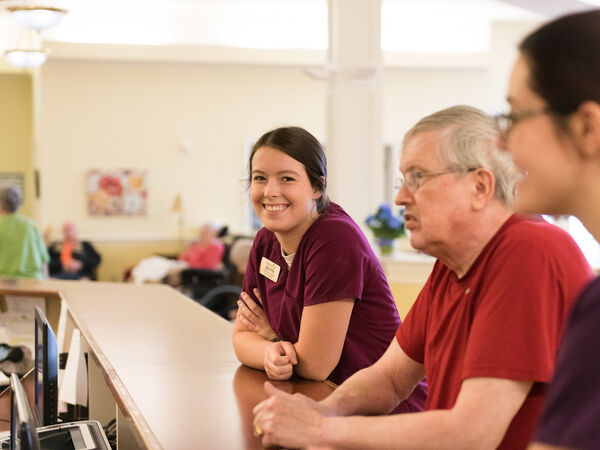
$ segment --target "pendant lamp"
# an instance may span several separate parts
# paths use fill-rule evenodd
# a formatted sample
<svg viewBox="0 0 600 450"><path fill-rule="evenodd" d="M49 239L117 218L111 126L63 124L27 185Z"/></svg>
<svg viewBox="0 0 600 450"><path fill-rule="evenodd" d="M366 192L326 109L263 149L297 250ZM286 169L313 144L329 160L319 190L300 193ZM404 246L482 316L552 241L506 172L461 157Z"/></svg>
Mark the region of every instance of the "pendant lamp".
<svg viewBox="0 0 600 450"><path fill-rule="evenodd" d="M61 20L67 12L67 10L55 7L37 5L33 4L24 4L26 5L10 6L6 8L9 12L14 20L21 28L28 29L42 30L56 26Z"/></svg>
<svg viewBox="0 0 600 450"><path fill-rule="evenodd" d="M9 50L4 53L4 57L8 63L16 67L23 68L33 68L38 67L44 64L47 58L47 53L41 50L21 50L16 49L12 50Z"/></svg>
<svg viewBox="0 0 600 450"><path fill-rule="evenodd" d="M39 30L21 29L15 47L4 52L4 56L7 62L15 67L24 68L33 68L38 67L45 63L48 52L43 47L41 36Z"/></svg>

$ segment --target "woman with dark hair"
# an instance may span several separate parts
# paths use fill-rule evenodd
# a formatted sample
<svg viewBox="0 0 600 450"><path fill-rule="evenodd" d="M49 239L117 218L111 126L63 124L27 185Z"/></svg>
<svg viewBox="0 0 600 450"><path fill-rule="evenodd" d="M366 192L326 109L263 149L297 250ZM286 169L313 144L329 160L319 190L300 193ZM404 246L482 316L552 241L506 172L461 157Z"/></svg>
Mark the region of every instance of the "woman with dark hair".
<svg viewBox="0 0 600 450"><path fill-rule="evenodd" d="M381 266L361 230L342 208L328 199L326 192L327 172L325 154L318 140L304 129L298 127L277 128L263 135L253 147L249 160L250 195L255 210L264 227L257 234L250 254L233 335L234 348L240 361L253 368L265 370L270 379L285 380L296 374L309 379L326 380L339 384L355 372L374 363L387 349L400 322L396 307ZM416 411L422 409L426 393L420 385L398 411Z"/></svg>
<svg viewBox="0 0 600 450"><path fill-rule="evenodd" d="M512 72L508 93L511 112L500 116L504 145L511 153L524 175L518 186L518 206L521 211L551 214L570 214L579 218L596 239L600 239L600 111L600 9L561 17L543 26L525 38L520 45L520 53ZM544 411L535 438L534 448L567 448L600 449L600 327L600 279L595 279L580 295L573 308L558 354L555 375L548 389Z"/></svg>

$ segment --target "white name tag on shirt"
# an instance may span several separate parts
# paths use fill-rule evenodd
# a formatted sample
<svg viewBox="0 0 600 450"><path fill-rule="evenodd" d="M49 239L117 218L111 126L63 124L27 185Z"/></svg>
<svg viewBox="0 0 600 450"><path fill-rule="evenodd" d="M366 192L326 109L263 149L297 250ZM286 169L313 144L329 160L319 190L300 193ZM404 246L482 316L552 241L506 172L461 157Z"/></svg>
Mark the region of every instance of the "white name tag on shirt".
<svg viewBox="0 0 600 450"><path fill-rule="evenodd" d="M275 263L271 261L265 257L262 257L259 269L259 273L274 282L277 282L281 269L281 267Z"/></svg>

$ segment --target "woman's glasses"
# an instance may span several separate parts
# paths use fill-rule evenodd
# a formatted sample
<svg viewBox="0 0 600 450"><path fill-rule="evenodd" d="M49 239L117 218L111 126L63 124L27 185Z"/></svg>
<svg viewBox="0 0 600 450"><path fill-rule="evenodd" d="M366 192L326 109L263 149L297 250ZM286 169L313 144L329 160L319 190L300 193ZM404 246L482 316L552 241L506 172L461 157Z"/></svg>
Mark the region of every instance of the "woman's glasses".
<svg viewBox="0 0 600 450"><path fill-rule="evenodd" d="M542 108L534 109L528 111L503 113L499 112L493 116L497 126L499 129L501 138L506 139L512 127L520 121L538 116L539 115L551 113L551 110L548 106Z"/></svg>

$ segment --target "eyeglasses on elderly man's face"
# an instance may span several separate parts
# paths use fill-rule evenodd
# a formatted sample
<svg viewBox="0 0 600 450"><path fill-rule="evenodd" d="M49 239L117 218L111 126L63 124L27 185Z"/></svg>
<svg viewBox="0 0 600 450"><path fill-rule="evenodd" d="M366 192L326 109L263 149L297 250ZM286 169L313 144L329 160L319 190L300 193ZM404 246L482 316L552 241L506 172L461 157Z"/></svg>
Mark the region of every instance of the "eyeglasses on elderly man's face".
<svg viewBox="0 0 600 450"><path fill-rule="evenodd" d="M499 129L501 138L506 139L512 127L517 123L523 120L535 117L541 115L553 112L548 106L540 108L532 109L527 111L517 112L512 111L508 113L497 112L493 116L497 126Z"/></svg>
<svg viewBox="0 0 600 450"><path fill-rule="evenodd" d="M394 187L397 190L405 186L409 192L414 193L421 187L425 180L437 177L445 174L456 173L467 173L476 170L476 168L469 168L462 170L447 170L438 172L414 171L409 171L404 174L401 173L395 180Z"/></svg>

